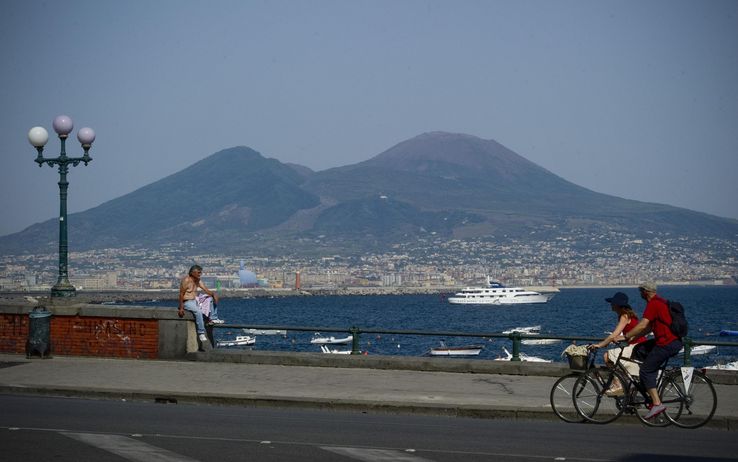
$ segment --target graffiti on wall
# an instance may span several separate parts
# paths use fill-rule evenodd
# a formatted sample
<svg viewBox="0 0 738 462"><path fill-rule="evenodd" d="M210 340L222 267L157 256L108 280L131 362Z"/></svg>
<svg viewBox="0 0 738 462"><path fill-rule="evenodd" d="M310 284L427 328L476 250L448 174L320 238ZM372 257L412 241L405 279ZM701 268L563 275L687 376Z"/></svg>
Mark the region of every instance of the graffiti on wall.
<svg viewBox="0 0 738 462"><path fill-rule="evenodd" d="M97 339L108 338L114 337L120 339L135 337L145 337L147 334L147 324L138 320L109 319L91 318L86 318L74 321L70 327L70 335L74 333L93 336Z"/></svg>
<svg viewBox="0 0 738 462"><path fill-rule="evenodd" d="M55 350L61 354L77 354L97 356L125 357L140 358L156 356L156 348L158 336L157 324L156 320L101 318L78 318L70 318L61 331L61 337L57 339ZM67 343L66 338L75 339L73 342Z"/></svg>

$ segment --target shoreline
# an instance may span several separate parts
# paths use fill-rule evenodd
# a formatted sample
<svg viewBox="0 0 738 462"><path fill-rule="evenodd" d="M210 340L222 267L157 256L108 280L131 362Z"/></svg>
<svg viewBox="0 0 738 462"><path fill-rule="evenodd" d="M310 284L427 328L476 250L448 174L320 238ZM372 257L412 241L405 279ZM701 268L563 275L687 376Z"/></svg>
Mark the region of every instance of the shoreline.
<svg viewBox="0 0 738 462"><path fill-rule="evenodd" d="M402 295L434 295L443 296L460 291L462 287L420 287L416 288L408 287L351 287L335 289L281 289L261 288L221 289L219 294L220 298L265 298L307 296L360 296L383 295L391 296ZM99 290L91 291L79 290L74 298L64 302L67 303L120 303L171 300L175 303L178 299L178 290L174 289L163 290L159 289L140 289L138 290ZM10 291L0 292L0 301L26 304L49 303L49 291ZM558 292L562 290L591 289L612 289L635 288L637 285L585 285L556 287L550 286L525 287L540 292ZM701 284L684 282L678 283L671 283L659 282L659 286L688 287L734 287L738 285Z"/></svg>

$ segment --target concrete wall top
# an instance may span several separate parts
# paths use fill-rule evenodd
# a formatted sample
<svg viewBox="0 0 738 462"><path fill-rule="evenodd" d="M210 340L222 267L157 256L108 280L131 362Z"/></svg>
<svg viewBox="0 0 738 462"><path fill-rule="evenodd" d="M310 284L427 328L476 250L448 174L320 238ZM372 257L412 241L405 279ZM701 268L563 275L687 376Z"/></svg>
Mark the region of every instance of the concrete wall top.
<svg viewBox="0 0 738 462"><path fill-rule="evenodd" d="M43 306L54 315L61 316L71 316L94 317L172 320L180 319L177 313L176 303L171 307L150 307L130 305L122 306L87 304L83 303L77 304L41 304L38 306ZM32 311L36 305L13 303L0 303L0 314L15 314L26 315ZM190 315L184 319L191 319Z"/></svg>

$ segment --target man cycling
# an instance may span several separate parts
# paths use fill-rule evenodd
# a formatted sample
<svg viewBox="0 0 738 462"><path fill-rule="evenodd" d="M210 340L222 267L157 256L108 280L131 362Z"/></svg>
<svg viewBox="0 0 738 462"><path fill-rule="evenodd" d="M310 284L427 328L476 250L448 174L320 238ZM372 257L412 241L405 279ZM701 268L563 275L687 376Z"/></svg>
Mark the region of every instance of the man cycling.
<svg viewBox="0 0 738 462"><path fill-rule="evenodd" d="M656 287L654 283L646 282L639 286L640 295L647 303L642 318L636 326L621 337L627 341L649 332L653 332L654 338L638 345L634 350L633 357L642 361L639 375L641 382L645 387L652 400L652 406L645 418L650 419L664 412L666 408L661 402L657 389L657 374L662 364L671 357L677 354L683 346L681 339L674 334L669 327L671 323L671 315L666 300L656 294Z"/></svg>

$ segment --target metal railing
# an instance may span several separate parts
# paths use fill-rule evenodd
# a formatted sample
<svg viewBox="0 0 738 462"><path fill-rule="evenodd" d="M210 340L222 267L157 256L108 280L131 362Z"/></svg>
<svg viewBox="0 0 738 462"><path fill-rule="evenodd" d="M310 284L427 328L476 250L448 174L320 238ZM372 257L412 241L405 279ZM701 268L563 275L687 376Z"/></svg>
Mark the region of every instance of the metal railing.
<svg viewBox="0 0 738 462"><path fill-rule="evenodd" d="M351 354L361 354L360 347L360 334L379 334L412 335L442 337L504 338L512 340L512 356L511 361L521 361L520 354L522 341L526 339L548 339L593 342L599 342L603 337L540 335L533 335L515 331L509 334L498 332L468 332L446 331L404 330L382 329L365 329L354 326L349 328L302 326L266 325L237 324L220 324L207 327L218 328L228 328L266 330L280 330L304 332L346 332L352 335L352 345ZM738 342L730 342L702 340L685 337L683 359L685 366L691 366L691 351L693 347L700 345L738 347Z"/></svg>

